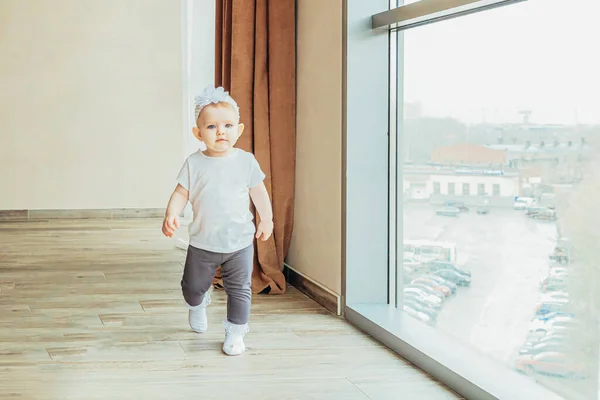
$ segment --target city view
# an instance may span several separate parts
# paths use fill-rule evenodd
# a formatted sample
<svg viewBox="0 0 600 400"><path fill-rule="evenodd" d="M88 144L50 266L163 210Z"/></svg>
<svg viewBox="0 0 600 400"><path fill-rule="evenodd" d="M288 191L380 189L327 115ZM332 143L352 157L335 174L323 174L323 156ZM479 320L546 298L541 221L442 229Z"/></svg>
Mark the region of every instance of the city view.
<svg viewBox="0 0 600 400"><path fill-rule="evenodd" d="M575 0L569 16L564 14L559 0L531 1L408 30L398 36L403 48L402 73L403 119L399 124L402 141L402 169L398 184L398 195L403 197L403 310L411 316L467 344L506 367L525 375L567 399L597 399L599 370L598 281L600 230L600 107L593 95L600 90L599 63L583 38L600 32L589 16L600 9L593 0Z"/></svg>

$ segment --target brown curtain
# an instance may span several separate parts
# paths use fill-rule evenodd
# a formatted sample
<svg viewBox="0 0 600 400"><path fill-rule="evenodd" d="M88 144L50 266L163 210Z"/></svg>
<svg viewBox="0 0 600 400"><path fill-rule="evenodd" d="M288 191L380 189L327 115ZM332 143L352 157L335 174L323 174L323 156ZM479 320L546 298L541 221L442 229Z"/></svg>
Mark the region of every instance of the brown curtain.
<svg viewBox="0 0 600 400"><path fill-rule="evenodd" d="M295 39L295 0L216 0L216 32L215 85L224 87L240 105L241 120L245 125L245 130L237 145L241 149L253 152L267 177L265 183L272 200L274 219L274 234L267 242L257 241L252 285L254 293L280 294L285 292L285 278L282 271L284 259L289 249L292 234L295 169L295 76L296 62ZM215 285L222 285L220 270L215 279Z"/></svg>

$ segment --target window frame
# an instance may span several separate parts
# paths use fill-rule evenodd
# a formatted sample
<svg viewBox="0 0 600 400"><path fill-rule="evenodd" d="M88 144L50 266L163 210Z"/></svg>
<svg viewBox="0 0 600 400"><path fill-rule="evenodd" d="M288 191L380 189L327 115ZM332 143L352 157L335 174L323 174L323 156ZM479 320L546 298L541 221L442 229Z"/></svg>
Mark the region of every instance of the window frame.
<svg viewBox="0 0 600 400"><path fill-rule="evenodd" d="M447 192L448 196L456 196L456 186L455 182L448 182L447 187Z"/></svg>
<svg viewBox="0 0 600 400"><path fill-rule="evenodd" d="M462 183L462 195L465 196L470 196L470 193L471 187L470 183Z"/></svg>
<svg viewBox="0 0 600 400"><path fill-rule="evenodd" d="M464 344L428 326L405 315L397 304L402 304L402 279L396 279L403 259L397 256L402 238L402 197L396 195L396 188L402 188L402 170L400 166L403 154L401 135L403 120L403 102L398 100L398 93L403 93L403 33L396 31L501 5L510 4L523 0L424 0L397 8L394 0L373 0L367 1L343 0L342 106L342 297L344 318L465 397L481 399L512 398L531 398L560 399L558 395ZM403 15L407 10L439 8L442 4L468 4L468 9L448 9L441 13L420 15L420 21L405 18L403 27L392 22L374 27L375 18ZM371 141L377 146L364 153L364 132L369 132L369 137L386 139ZM370 240L365 243L361 227L367 224L370 228Z"/></svg>
<svg viewBox="0 0 600 400"><path fill-rule="evenodd" d="M495 182L492 186L492 195L495 197L501 197L502 193L501 189L501 185L496 183Z"/></svg>
<svg viewBox="0 0 600 400"><path fill-rule="evenodd" d="M478 183L477 190L478 196L485 196L486 192L485 183ZM483 190L480 190L481 189Z"/></svg>

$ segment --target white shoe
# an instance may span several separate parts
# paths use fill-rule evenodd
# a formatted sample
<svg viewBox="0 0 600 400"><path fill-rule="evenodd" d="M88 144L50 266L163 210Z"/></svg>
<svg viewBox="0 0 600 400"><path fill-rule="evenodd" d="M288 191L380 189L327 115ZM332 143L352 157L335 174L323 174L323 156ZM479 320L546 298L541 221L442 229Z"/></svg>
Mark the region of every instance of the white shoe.
<svg viewBox="0 0 600 400"><path fill-rule="evenodd" d="M201 304L193 307L189 307L189 323L192 330L198 333L202 333L206 331L208 325L206 308L211 302L211 297L209 292L207 292Z"/></svg>
<svg viewBox="0 0 600 400"><path fill-rule="evenodd" d="M225 329L226 334L223 346L223 352L228 355L233 356L241 355L246 349L245 345L243 340L245 335L249 330L248 324L241 325L237 325L225 320L223 322Z"/></svg>

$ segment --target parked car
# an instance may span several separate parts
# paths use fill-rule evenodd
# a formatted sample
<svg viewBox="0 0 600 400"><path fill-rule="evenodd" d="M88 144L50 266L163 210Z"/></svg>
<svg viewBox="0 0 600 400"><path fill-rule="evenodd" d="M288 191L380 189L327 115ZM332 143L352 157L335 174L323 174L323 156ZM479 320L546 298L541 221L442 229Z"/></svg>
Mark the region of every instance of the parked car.
<svg viewBox="0 0 600 400"><path fill-rule="evenodd" d="M533 215L542 211L544 211L548 209L548 208L543 206L531 205L533 206L528 206L526 209L526 215L529 216Z"/></svg>
<svg viewBox="0 0 600 400"><path fill-rule="evenodd" d="M546 336L553 334L557 334L564 333L568 335L572 333L583 329L583 324L578 319L560 320L558 318L554 320L544 321L540 321L532 322L532 324L539 323L537 326L533 325L529 328L536 330L531 332L546 333L541 337Z"/></svg>
<svg viewBox="0 0 600 400"><path fill-rule="evenodd" d="M425 323L431 323L433 320L427 314L420 312L409 306L405 305L403 305L403 311L405 312L412 317L417 319Z"/></svg>
<svg viewBox="0 0 600 400"><path fill-rule="evenodd" d="M541 286L540 290L545 293L548 292L557 291L561 291L566 289L566 282L562 281L558 282L559 281L554 281L547 284Z"/></svg>
<svg viewBox="0 0 600 400"><path fill-rule="evenodd" d="M531 350L534 346L537 349L545 348L547 351L551 351L552 346L559 347L568 348L567 354L574 351L579 351L589 355L594 351L593 346L588 340L588 342L579 340L580 334L585 334L584 332L578 331L571 331L553 332L547 333L539 331L529 335L521 350L524 354L532 354L532 352L537 350ZM541 346L545 344L549 346Z"/></svg>
<svg viewBox="0 0 600 400"><path fill-rule="evenodd" d="M453 293L451 289L447 286L445 286L433 280L429 279L425 277L421 277L411 281L410 285L417 284L423 284L427 285L433 289L438 291L447 297L451 295Z"/></svg>
<svg viewBox="0 0 600 400"><path fill-rule="evenodd" d="M439 309L433 308L428 306L420 301L410 297L405 297L403 300L403 306L407 306L417 311L427 315L431 320L436 320L439 313Z"/></svg>
<svg viewBox="0 0 600 400"><path fill-rule="evenodd" d="M455 207L446 207L436 210L436 215L442 216L457 217L460 215L460 209Z"/></svg>
<svg viewBox="0 0 600 400"><path fill-rule="evenodd" d="M540 282L540 286L545 285L552 282L566 283L566 281L568 277L566 276L553 276L547 275L547 276L541 279Z"/></svg>
<svg viewBox="0 0 600 400"><path fill-rule="evenodd" d="M534 319L545 321L552 320L558 317L568 317L573 318L576 316L572 313L568 313L563 311L559 311L557 312L549 312L544 314L538 315L535 316Z"/></svg>
<svg viewBox="0 0 600 400"><path fill-rule="evenodd" d="M489 213L490 211L490 207L486 206L478 206L476 209L476 213L480 215L485 215Z"/></svg>
<svg viewBox="0 0 600 400"><path fill-rule="evenodd" d="M434 303L423 298L422 296L411 293L407 293L403 295L403 302L415 302L426 308L433 310L437 314L442 309L443 303Z"/></svg>
<svg viewBox="0 0 600 400"><path fill-rule="evenodd" d="M417 281L421 282L426 283L438 288L445 293L448 291L452 294L456 292L457 286L453 283L436 276L428 274L415 279Z"/></svg>
<svg viewBox="0 0 600 400"><path fill-rule="evenodd" d="M523 346L519 351L519 355L532 355L544 352L551 351L561 351L566 352L567 350L566 340L561 340L554 339L541 342L531 344L530 346Z"/></svg>
<svg viewBox="0 0 600 400"><path fill-rule="evenodd" d="M537 220L541 220L552 221L556 220L556 210L546 209L545 210L541 210L527 214L530 218Z"/></svg>
<svg viewBox="0 0 600 400"><path fill-rule="evenodd" d="M469 208L463 202L449 201L450 202L446 202L445 205L447 207L455 208L459 209L460 212L468 212L469 210Z"/></svg>
<svg viewBox="0 0 600 400"><path fill-rule="evenodd" d="M513 206L515 210L524 210L535 203L535 199L530 197L516 197Z"/></svg>
<svg viewBox="0 0 600 400"><path fill-rule="evenodd" d="M561 291L557 291L553 292L549 292L545 293L540 296L539 297L539 302L543 303L554 302L565 302L565 303L569 301L569 294L565 292Z"/></svg>
<svg viewBox="0 0 600 400"><path fill-rule="evenodd" d="M423 283L410 283L409 285L405 285L404 288L417 288L430 295L433 295L440 298L442 301L445 297L445 295L439 291L436 290L430 286Z"/></svg>
<svg viewBox="0 0 600 400"><path fill-rule="evenodd" d="M560 304L558 307L548 306L542 306L541 308L539 303L536 307L536 312L534 318L542 319L544 317L548 315L551 315L555 313L564 313L566 312L564 308Z"/></svg>
<svg viewBox="0 0 600 400"><path fill-rule="evenodd" d="M551 266L549 272L549 276L553 278L565 278L567 277L569 273L569 269L565 267Z"/></svg>
<svg viewBox="0 0 600 400"><path fill-rule="evenodd" d="M458 267L454 264L449 262L443 261L433 261L429 263L428 262L428 267L431 272L434 272L439 270L448 269L452 270L461 274L464 275L471 277L471 272L460 268Z"/></svg>
<svg viewBox="0 0 600 400"><path fill-rule="evenodd" d="M556 334L564 333L571 336L573 332L577 332L583 328L583 324L579 320L574 320L570 322L557 322L552 325L553 320L549 320L546 326L542 326L538 327L536 332L545 332L545 336Z"/></svg>
<svg viewBox="0 0 600 400"><path fill-rule="evenodd" d="M573 254L573 247L571 241L567 238L562 237L557 240L557 244L552 254L549 255L550 259L557 262L561 264L568 264L572 260Z"/></svg>
<svg viewBox="0 0 600 400"><path fill-rule="evenodd" d="M550 276L543 278L540 282L540 291L545 292L559 290L564 290L567 286L567 276Z"/></svg>
<svg viewBox="0 0 600 400"><path fill-rule="evenodd" d="M403 252L403 258L411 259L422 264L425 263L429 262L433 260L436 260L438 256L436 254L428 253L419 253L417 254L413 252L408 251L404 251L406 252Z"/></svg>
<svg viewBox="0 0 600 400"><path fill-rule="evenodd" d="M568 341L572 339L572 337L568 336L566 332L556 333L551 333L547 335L542 335L536 334L529 332L524 342L524 346L530 346L537 343L540 343L551 340L557 340Z"/></svg>
<svg viewBox="0 0 600 400"><path fill-rule="evenodd" d="M532 320L529 327L530 331L538 331L543 330L548 332L554 328L559 326L564 327L568 327L580 325L582 324L579 321L571 317L562 316L546 320L538 319Z"/></svg>
<svg viewBox="0 0 600 400"><path fill-rule="evenodd" d="M535 309L536 313L545 314L555 312L565 311L565 306L569 304L569 299L560 298L552 299L548 298L546 299L541 299L537 304Z"/></svg>
<svg viewBox="0 0 600 400"><path fill-rule="evenodd" d="M558 333L554 333L546 334L546 332L530 332L527 336L526 341L525 339L524 347L530 347L536 344L540 343L544 343L550 341L559 341L566 342L573 339L569 336L568 336L566 332Z"/></svg>
<svg viewBox="0 0 600 400"><path fill-rule="evenodd" d="M426 293L419 289L415 288L406 288L402 290L405 297L415 297L422 301L425 305L436 307L441 307L442 301L439 297L432 295Z"/></svg>
<svg viewBox="0 0 600 400"><path fill-rule="evenodd" d="M568 304L568 300L567 302L542 302L537 304L535 309L537 314L538 313L542 314L545 313L552 312L563 311L565 306Z"/></svg>
<svg viewBox="0 0 600 400"><path fill-rule="evenodd" d="M422 278L430 279L442 285L447 287L452 291L450 292L455 293L457 289L457 285L454 283L439 276L430 273L430 274L423 276Z"/></svg>
<svg viewBox="0 0 600 400"><path fill-rule="evenodd" d="M443 270L438 270L434 272L434 274L452 282L460 286L469 286L471 282L471 277L460 273L450 269L441 269Z"/></svg>
<svg viewBox="0 0 600 400"><path fill-rule="evenodd" d="M402 267L407 273L411 274L419 270L423 264L419 261L417 259L408 257L404 257L402 261Z"/></svg>
<svg viewBox="0 0 600 400"><path fill-rule="evenodd" d="M516 360L516 369L527 374L540 373L565 377L585 377L585 364L579 360L581 359L571 354L555 351L549 351L531 355L527 354L518 356Z"/></svg>

